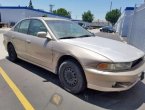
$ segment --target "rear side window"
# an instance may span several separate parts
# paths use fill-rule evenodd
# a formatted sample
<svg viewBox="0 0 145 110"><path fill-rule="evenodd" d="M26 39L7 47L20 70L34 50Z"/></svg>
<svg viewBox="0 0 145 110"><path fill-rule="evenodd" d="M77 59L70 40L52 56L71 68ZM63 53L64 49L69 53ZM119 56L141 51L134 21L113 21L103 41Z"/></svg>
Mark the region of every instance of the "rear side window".
<svg viewBox="0 0 145 110"><path fill-rule="evenodd" d="M19 28L18 32L19 31L21 33L27 34L30 22L30 20L25 20L21 22Z"/></svg>
<svg viewBox="0 0 145 110"><path fill-rule="evenodd" d="M43 23L39 20L32 20L30 24L28 34L35 36L37 36L37 33L43 31L43 32L47 32L47 30Z"/></svg>
<svg viewBox="0 0 145 110"><path fill-rule="evenodd" d="M14 31L20 32L19 31L20 23L19 23L15 26Z"/></svg>

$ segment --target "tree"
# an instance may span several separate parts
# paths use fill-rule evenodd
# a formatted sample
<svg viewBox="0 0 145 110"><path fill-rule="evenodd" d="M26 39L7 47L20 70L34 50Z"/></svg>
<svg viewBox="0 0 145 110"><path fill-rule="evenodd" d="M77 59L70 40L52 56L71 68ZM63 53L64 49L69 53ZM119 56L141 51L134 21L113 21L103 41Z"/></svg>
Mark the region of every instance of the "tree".
<svg viewBox="0 0 145 110"><path fill-rule="evenodd" d="M115 24L121 15L121 13L119 9L114 9L114 10L107 12L105 19L113 25L115 25Z"/></svg>
<svg viewBox="0 0 145 110"><path fill-rule="evenodd" d="M29 5L28 7L33 9L33 5L31 0L30 0Z"/></svg>
<svg viewBox="0 0 145 110"><path fill-rule="evenodd" d="M71 18L71 13L65 9L64 8L60 8L58 9L53 11L53 13L58 15L66 17Z"/></svg>
<svg viewBox="0 0 145 110"><path fill-rule="evenodd" d="M88 11L83 13L82 16L82 20L88 22L92 22L94 18L94 16L91 12L90 10Z"/></svg>

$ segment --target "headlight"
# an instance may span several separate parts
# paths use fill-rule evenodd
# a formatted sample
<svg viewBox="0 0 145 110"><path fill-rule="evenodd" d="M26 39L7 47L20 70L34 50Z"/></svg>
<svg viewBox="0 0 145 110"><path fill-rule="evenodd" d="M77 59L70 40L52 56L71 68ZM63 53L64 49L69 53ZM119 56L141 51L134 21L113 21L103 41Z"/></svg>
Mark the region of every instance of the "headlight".
<svg viewBox="0 0 145 110"><path fill-rule="evenodd" d="M102 70L115 71L126 70L131 69L132 63L133 62L129 62L125 63L101 63L97 65L97 69Z"/></svg>

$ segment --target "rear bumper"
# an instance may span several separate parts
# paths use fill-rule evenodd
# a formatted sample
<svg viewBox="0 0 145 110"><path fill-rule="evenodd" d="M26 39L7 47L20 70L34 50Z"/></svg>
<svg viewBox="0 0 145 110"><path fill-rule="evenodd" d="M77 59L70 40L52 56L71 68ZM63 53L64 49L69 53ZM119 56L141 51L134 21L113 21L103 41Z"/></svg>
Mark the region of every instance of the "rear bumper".
<svg viewBox="0 0 145 110"><path fill-rule="evenodd" d="M145 68L145 64L144 62L141 66L134 70L122 72L109 72L99 71L95 69L90 68L86 68L85 71L86 78L87 80L88 88L89 88L101 91L109 91L107 92L116 91L122 91L127 90L134 86L138 81L144 78L143 76L144 74L143 70L144 72Z"/></svg>

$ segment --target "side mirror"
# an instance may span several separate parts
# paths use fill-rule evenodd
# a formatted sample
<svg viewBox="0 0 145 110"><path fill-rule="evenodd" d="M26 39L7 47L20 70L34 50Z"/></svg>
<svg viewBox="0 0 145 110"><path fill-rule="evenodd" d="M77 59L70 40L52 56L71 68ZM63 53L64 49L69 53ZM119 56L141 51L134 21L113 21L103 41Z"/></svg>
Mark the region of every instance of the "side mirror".
<svg viewBox="0 0 145 110"><path fill-rule="evenodd" d="M37 36L41 38L46 38L47 34L46 32L39 32L38 31Z"/></svg>
<svg viewBox="0 0 145 110"><path fill-rule="evenodd" d="M49 33L48 33L46 37L50 40L52 39L52 38Z"/></svg>

